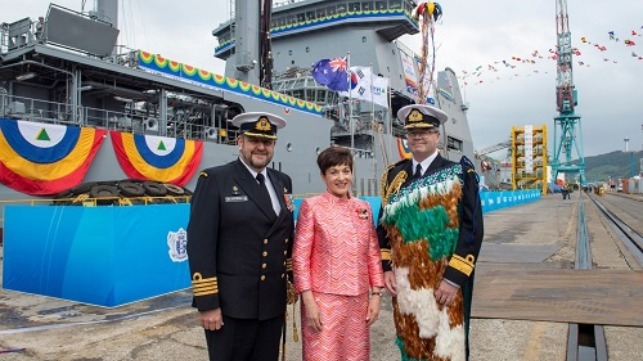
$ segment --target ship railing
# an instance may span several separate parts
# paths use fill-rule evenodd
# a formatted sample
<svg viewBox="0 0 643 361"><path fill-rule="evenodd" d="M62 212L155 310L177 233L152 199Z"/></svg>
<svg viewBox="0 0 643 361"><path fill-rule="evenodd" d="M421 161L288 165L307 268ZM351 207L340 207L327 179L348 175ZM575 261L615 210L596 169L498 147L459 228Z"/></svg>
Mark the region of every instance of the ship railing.
<svg viewBox="0 0 643 361"><path fill-rule="evenodd" d="M78 121L75 121L72 116L72 106L69 104L53 102L44 100L0 93L0 117L22 119L36 122L40 122L60 124L73 124L78 125Z"/></svg>
<svg viewBox="0 0 643 361"><path fill-rule="evenodd" d="M74 121L71 104L43 100L0 93L0 117L4 118L25 120L34 122L67 125L98 127L122 132L163 136L234 145L239 131L222 127L214 127L196 123L191 123L191 120L170 116L164 128L156 114L138 109L134 106L129 106L122 111L118 111L81 106L77 108L78 119Z"/></svg>

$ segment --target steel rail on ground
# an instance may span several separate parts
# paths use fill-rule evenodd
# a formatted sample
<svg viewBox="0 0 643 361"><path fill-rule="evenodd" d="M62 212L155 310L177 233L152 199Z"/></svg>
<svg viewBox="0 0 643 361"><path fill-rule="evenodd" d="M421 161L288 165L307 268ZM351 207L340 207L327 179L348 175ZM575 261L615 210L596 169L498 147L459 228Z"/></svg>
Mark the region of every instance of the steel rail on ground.
<svg viewBox="0 0 643 361"><path fill-rule="evenodd" d="M639 265L643 266L643 237L629 226L594 197L590 196L590 198L608 220L610 224L618 236L631 253L636 259Z"/></svg>
<svg viewBox="0 0 643 361"><path fill-rule="evenodd" d="M604 361L608 361L606 341L604 333L603 325L579 324L571 323L568 328L567 361L583 361L587 360ZM576 256L575 269L592 269L592 258L591 249L587 235L587 229L585 219L585 214L584 197L581 192L578 210L578 226L576 244Z"/></svg>

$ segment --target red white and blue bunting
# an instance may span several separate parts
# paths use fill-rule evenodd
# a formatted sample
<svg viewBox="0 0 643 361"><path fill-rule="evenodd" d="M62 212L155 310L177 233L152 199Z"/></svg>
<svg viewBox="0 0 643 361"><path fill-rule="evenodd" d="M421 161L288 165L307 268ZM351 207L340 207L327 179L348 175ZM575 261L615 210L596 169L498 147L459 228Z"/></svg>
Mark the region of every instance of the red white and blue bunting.
<svg viewBox="0 0 643 361"><path fill-rule="evenodd" d="M117 160L125 174L131 179L152 180L181 186L185 186L199 167L202 158L203 148L203 143L199 141L139 134L123 133L111 130L110 134Z"/></svg>
<svg viewBox="0 0 643 361"><path fill-rule="evenodd" d="M92 162L106 135L106 130L82 127L40 123L18 120L0 119L0 182L8 187L20 192L31 195L52 195L76 186L82 182Z"/></svg>

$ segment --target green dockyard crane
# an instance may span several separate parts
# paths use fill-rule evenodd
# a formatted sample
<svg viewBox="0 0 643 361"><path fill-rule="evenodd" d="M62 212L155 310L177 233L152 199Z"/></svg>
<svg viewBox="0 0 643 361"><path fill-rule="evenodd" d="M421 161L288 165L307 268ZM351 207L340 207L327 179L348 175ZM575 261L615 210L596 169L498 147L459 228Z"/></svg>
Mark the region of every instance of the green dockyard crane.
<svg viewBox="0 0 643 361"><path fill-rule="evenodd" d="M582 136L581 117L575 114L575 107L577 103L577 93L573 81L572 60L573 50L571 44L571 33L569 29L569 18L567 10L567 0L556 0L556 18L557 40L557 80L556 93L558 116L554 118L554 145L553 158L551 162L553 181L557 178L559 172L564 173L578 173L580 184L585 185L585 165ZM576 150L577 160L576 164L572 164L572 150ZM560 136L556 134L560 128Z"/></svg>

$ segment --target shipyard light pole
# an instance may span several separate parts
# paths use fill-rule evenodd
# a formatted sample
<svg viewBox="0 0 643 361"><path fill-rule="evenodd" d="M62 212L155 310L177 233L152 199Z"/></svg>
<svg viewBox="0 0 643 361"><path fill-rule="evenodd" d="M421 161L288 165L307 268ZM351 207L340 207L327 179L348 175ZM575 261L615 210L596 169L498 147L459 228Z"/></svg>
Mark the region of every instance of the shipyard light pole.
<svg viewBox="0 0 643 361"><path fill-rule="evenodd" d="M575 107L577 103L577 92L573 83L572 58L571 33L569 29L569 19L567 9L567 0L556 0L556 21L558 54L557 59L557 76L556 95L558 116L554 118L555 123L554 130L554 147L553 158L551 162L553 181L557 179L558 173L578 173L581 185L585 184L585 165L582 136L581 117L575 114ZM577 163L572 165L573 150L576 150Z"/></svg>

